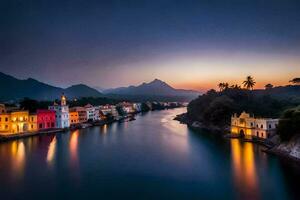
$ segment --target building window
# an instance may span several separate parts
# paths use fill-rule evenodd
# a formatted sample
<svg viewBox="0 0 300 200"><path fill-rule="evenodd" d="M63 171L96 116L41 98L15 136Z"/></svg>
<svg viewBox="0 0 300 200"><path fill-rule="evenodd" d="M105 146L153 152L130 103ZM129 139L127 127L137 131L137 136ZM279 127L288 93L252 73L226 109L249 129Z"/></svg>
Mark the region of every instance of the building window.
<svg viewBox="0 0 300 200"><path fill-rule="evenodd" d="M263 137L263 133L261 133L261 137Z"/></svg>
<svg viewBox="0 0 300 200"><path fill-rule="evenodd" d="M273 128L272 127L270 123L269 125L269 129Z"/></svg>
<svg viewBox="0 0 300 200"><path fill-rule="evenodd" d="M6 123L8 120L7 116L5 119Z"/></svg>
<svg viewBox="0 0 300 200"><path fill-rule="evenodd" d="M32 130L34 126L32 124L31 126Z"/></svg>
<svg viewBox="0 0 300 200"><path fill-rule="evenodd" d="M263 125L261 125L261 129L263 129Z"/></svg>
<svg viewBox="0 0 300 200"><path fill-rule="evenodd" d="M54 127L54 123L52 121L51 125L52 129Z"/></svg>
<svg viewBox="0 0 300 200"><path fill-rule="evenodd" d="M40 123L39 126L40 130L42 127L42 123Z"/></svg>
<svg viewBox="0 0 300 200"><path fill-rule="evenodd" d="M257 136L258 137L259 137L259 133L258 130L256 134Z"/></svg>
<svg viewBox="0 0 300 200"><path fill-rule="evenodd" d="M251 123L251 127L253 127L253 123Z"/></svg>

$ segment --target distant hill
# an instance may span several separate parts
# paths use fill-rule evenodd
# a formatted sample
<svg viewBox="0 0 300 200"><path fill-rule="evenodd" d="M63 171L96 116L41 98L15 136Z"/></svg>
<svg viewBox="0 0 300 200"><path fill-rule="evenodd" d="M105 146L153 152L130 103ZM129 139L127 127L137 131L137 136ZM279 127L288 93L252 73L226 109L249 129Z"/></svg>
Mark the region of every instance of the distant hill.
<svg viewBox="0 0 300 200"><path fill-rule="evenodd" d="M171 100L171 99L176 97L177 100L179 96L183 98L180 99L190 100L198 96L200 93L197 91L190 90L176 89L172 87L166 83L158 79L156 79L151 82L142 84L137 86L122 87L113 89L104 90L103 93L109 95L116 95L123 96L121 97L127 96L131 98L137 97L139 96L148 97L152 99L155 99L155 97L159 97L161 99L167 98Z"/></svg>
<svg viewBox="0 0 300 200"><path fill-rule="evenodd" d="M52 100L56 99L60 97L62 93L66 94L68 98L91 97L98 97L103 96L101 93L94 89L82 84L74 85L70 87L65 89L49 85L36 80L31 78L25 80L21 80L9 75L0 72L0 101L4 101L15 100L21 99L25 97L38 100Z"/></svg>
<svg viewBox="0 0 300 200"><path fill-rule="evenodd" d="M280 99L286 99L284 100L291 99L299 99L300 97L300 85L287 85L285 86L280 86L265 90L254 90L255 93L259 95L270 95L275 98Z"/></svg>

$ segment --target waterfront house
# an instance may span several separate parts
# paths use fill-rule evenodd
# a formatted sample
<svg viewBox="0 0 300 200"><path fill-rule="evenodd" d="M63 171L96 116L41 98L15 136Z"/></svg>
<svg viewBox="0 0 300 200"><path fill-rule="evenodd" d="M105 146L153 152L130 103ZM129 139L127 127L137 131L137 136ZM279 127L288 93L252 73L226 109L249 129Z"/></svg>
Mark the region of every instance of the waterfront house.
<svg viewBox="0 0 300 200"><path fill-rule="evenodd" d="M85 108L87 115L87 121L94 121L95 117L95 106L94 108L91 104L87 104L87 105L83 107Z"/></svg>
<svg viewBox="0 0 300 200"><path fill-rule="evenodd" d="M115 119L119 119L119 114L115 105L110 105L109 104L105 105L99 106L100 111L100 115L102 119L105 118L106 118L106 116L110 115Z"/></svg>
<svg viewBox="0 0 300 200"><path fill-rule="evenodd" d="M79 122L79 115L77 111L69 111L69 117L70 115L69 119L70 121L70 125L78 124Z"/></svg>
<svg viewBox="0 0 300 200"><path fill-rule="evenodd" d="M11 129L11 125L10 114L8 113L3 112L5 113L0 113L0 132L1 134L5 134L9 133Z"/></svg>
<svg viewBox="0 0 300 200"><path fill-rule="evenodd" d="M49 106L49 110L51 110L55 111L56 115L55 117L56 119L56 127L59 128L68 128L70 126L69 117L69 108L67 104L67 100L65 96L63 94L61 97L61 101L60 105L55 102L53 106Z"/></svg>
<svg viewBox="0 0 300 200"><path fill-rule="evenodd" d="M15 111L10 113L11 124L11 128L10 132L14 134L17 133L22 133L28 131L29 131L29 123L28 125L29 112L27 111Z"/></svg>
<svg viewBox="0 0 300 200"><path fill-rule="evenodd" d="M279 119L263 118L256 118L245 112L242 112L240 116L237 116L237 114L234 114L231 118L231 132L234 134L239 134L243 136L250 137L255 137L259 138L266 139L275 134Z"/></svg>
<svg viewBox="0 0 300 200"><path fill-rule="evenodd" d="M74 107L70 108L70 112L77 112L78 114L78 123L83 123L87 122L87 113L85 108L83 107L81 107L77 106L79 107Z"/></svg>
<svg viewBox="0 0 300 200"><path fill-rule="evenodd" d="M28 131L32 131L31 132L39 130L38 129L37 118L37 114L29 114L28 121Z"/></svg>
<svg viewBox="0 0 300 200"><path fill-rule="evenodd" d="M55 128L56 126L56 116L55 118L56 112L54 110L38 109L37 112L37 122L38 130L42 130L46 129Z"/></svg>

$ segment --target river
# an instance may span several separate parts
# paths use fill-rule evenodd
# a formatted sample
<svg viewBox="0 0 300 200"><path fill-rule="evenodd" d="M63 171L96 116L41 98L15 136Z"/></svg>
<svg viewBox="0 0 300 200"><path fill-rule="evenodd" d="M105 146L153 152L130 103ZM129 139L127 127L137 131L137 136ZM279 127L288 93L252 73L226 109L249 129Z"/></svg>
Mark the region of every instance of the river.
<svg viewBox="0 0 300 200"><path fill-rule="evenodd" d="M250 143L243 143L236 139L231 140L223 139L212 134L195 132L173 119L176 114L185 112L185 108L171 110L155 111L137 115L135 121L120 123L89 128L61 134L38 136L7 142L0 144L0 193L1 199L117 199L294 199L300 195L299 187L300 171L294 164L286 162L261 151L263 147Z"/></svg>

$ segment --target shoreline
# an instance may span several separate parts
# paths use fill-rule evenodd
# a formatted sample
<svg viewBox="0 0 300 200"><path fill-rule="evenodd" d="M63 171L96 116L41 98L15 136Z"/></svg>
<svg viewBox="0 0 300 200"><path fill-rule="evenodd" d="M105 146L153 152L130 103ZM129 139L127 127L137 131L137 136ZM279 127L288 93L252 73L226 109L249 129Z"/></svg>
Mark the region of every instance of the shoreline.
<svg viewBox="0 0 300 200"><path fill-rule="evenodd" d="M122 123L122 121L133 117L131 116L127 116L117 120L114 119L112 120L93 122L86 122L78 124L76 124L73 126L71 126L68 128L61 129L61 128L50 129L38 131L30 132L25 132L14 134L6 134L8 135L2 134L0 136L0 143L16 140L24 138L42 135L53 134L60 133L64 133L70 131L74 131L82 129L84 129L97 126L101 126L111 124L117 122Z"/></svg>
<svg viewBox="0 0 300 200"><path fill-rule="evenodd" d="M74 125L64 129L58 128L44 130L31 132L25 132L13 134L0 134L0 143L16 140L24 138L42 135L49 134L64 133L68 131L73 131L97 126L101 126L111 124L116 122L121 123L122 123L127 120L131 121L135 120L135 115L144 112L135 112L122 117L119 119L114 119L102 121L87 122L75 124ZM178 107L174 107L170 108L164 108L167 109L171 109L180 108ZM165 110L163 109L157 109L160 110Z"/></svg>
<svg viewBox="0 0 300 200"><path fill-rule="evenodd" d="M249 142L266 147L266 149L262 150L262 151L271 155L274 155L281 159L298 164L300 165L300 157L291 156L288 152L278 149L278 147L281 143L276 144L269 140L254 138L243 138L241 137L242 136L230 134L228 130L220 128L212 127L208 127L204 125L200 122L194 121L189 120L186 115L186 113L183 113L178 115L173 119L179 121L180 123L185 124L190 128L196 131L207 130L210 132L214 133L214 135L218 135L221 137L228 139L238 139L242 141L243 142Z"/></svg>

